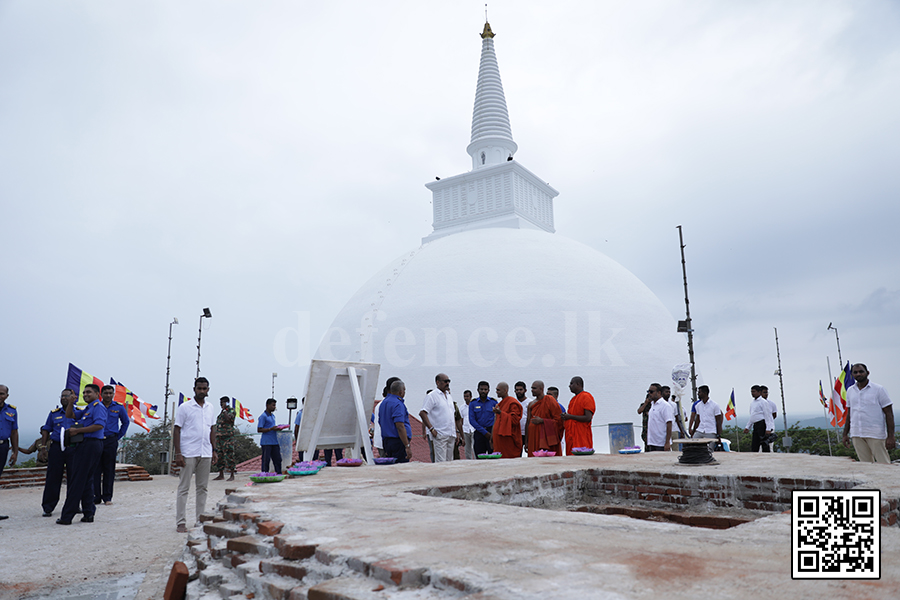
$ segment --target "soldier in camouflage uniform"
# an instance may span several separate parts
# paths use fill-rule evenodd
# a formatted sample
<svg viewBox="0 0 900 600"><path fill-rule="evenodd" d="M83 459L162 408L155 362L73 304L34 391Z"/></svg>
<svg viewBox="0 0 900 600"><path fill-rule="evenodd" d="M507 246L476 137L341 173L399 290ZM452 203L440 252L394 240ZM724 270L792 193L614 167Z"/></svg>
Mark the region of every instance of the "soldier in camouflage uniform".
<svg viewBox="0 0 900 600"><path fill-rule="evenodd" d="M220 399L221 411L217 419L216 447L217 453L217 462L215 468L219 473L215 480L224 480L224 470L230 471L229 481L233 481L235 477L235 420L236 412L231 406L230 397L225 396Z"/></svg>

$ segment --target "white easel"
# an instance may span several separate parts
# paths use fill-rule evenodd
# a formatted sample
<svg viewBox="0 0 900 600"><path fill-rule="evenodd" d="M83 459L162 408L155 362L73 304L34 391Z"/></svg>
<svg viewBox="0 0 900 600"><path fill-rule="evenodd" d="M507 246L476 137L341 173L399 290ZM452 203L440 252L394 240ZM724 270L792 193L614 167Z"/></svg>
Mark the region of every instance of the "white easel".
<svg viewBox="0 0 900 600"><path fill-rule="evenodd" d="M304 451L304 456L308 461L316 449L351 448L351 458L360 458L363 445L369 442L367 416L363 401L362 390L368 390L376 382L368 380L373 377L367 368L356 368L363 366L359 363L344 363L330 362L328 374L309 439L305 447L301 447L305 431L301 431L297 441L297 451ZM340 434L330 433L323 436L323 430L328 413L328 409L336 388L346 390L348 386L352 394L355 417L351 426L353 431ZM308 394L314 387L313 377L317 375L317 363L311 367L310 383L308 389ZM370 446L366 456L369 465L374 465L374 457ZM304 410L304 416L311 407L309 395ZM301 419L301 430L305 430L304 421ZM347 402L346 398L338 398L337 402L342 401ZM373 376L377 379L377 369Z"/></svg>

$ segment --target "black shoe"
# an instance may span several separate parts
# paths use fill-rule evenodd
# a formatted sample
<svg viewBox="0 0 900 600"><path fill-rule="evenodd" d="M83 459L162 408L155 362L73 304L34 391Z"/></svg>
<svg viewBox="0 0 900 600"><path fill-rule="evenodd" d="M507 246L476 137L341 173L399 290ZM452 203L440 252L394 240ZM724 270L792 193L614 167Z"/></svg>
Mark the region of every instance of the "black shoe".
<svg viewBox="0 0 900 600"><path fill-rule="evenodd" d="M102 503L102 500L100 499L95 499L94 502L95 505L98 505Z"/></svg>
<svg viewBox="0 0 900 600"><path fill-rule="evenodd" d="M94 516L85 516L79 521L83 522L88 523L93 523L94 521Z"/></svg>
<svg viewBox="0 0 900 600"><path fill-rule="evenodd" d="M42 516L44 517L48 517L52 516L52 512L43 512Z"/></svg>
<svg viewBox="0 0 900 600"><path fill-rule="evenodd" d="M4 515L0 515L0 520L4 520L9 518L8 516Z"/></svg>
<svg viewBox="0 0 900 600"><path fill-rule="evenodd" d="M70 525L73 523L70 521L65 521L61 518L58 518L56 521L57 524L64 525Z"/></svg>

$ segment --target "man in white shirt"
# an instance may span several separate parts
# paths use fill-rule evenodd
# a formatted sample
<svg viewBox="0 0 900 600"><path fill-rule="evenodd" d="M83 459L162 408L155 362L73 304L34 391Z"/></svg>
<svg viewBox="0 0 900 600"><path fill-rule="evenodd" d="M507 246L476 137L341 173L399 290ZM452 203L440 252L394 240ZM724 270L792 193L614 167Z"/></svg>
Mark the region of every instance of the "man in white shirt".
<svg viewBox="0 0 900 600"><path fill-rule="evenodd" d="M678 431L672 431L678 433L681 438L688 437L683 430L683 418L679 411L679 407L677 401L671 398L671 390L669 386L662 386L661 390L662 392L662 399L668 402L672 406L675 417L675 427Z"/></svg>
<svg viewBox="0 0 900 600"><path fill-rule="evenodd" d="M419 414L433 441L434 449L434 462L448 462L453 460L453 449L458 439L458 434L455 419L454 403L450 394L450 379L446 374L440 373L435 378L436 389L426 396L422 409Z"/></svg>
<svg viewBox="0 0 900 600"><path fill-rule="evenodd" d="M772 416L771 406L767 400L761 396L760 386L756 385L751 387L751 394L753 399L749 407L749 417L748 424L744 431L748 432L750 427L753 427L751 452L758 452L762 447L762 452L766 453L770 452L770 447L766 440L774 429L774 420Z"/></svg>
<svg viewBox="0 0 900 600"><path fill-rule="evenodd" d="M763 385L760 385L760 394L767 402L770 406L773 418L773 425L777 420L777 405L775 401L769 400L768 395L769 392L767 386ZM771 435L767 441L773 444L777 436Z"/></svg>
<svg viewBox="0 0 900 600"><path fill-rule="evenodd" d="M657 383L651 383L647 392L652 403L649 410L648 425L647 452L658 451L669 451L671 447L672 431L675 418L673 406L662 397L662 386Z"/></svg>
<svg viewBox="0 0 900 600"><path fill-rule="evenodd" d="M197 377L194 386L194 399L185 402L177 408L174 423L173 435L174 465L180 468L180 478L177 490L176 503L176 517L177 533L187 533L185 514L186 504L192 476L195 477L196 513L195 523L199 523L200 516L205 510L207 495L207 488L211 464L215 461L216 415L213 406L205 401L209 391L209 381L203 377Z"/></svg>
<svg viewBox="0 0 900 600"><path fill-rule="evenodd" d="M471 390L464 390L464 396L465 406L460 412L463 420L462 431L464 439L464 455L466 460L475 460L473 440L474 429L469 422L469 414L468 407L472 400L472 394Z"/></svg>
<svg viewBox="0 0 900 600"><path fill-rule="evenodd" d="M851 374L856 383L847 389L847 399L848 405L843 435L843 444L849 448L851 438L860 462L877 462L887 464L891 462L887 451L895 448L895 432L892 402L882 386L868 380L869 373L865 364L857 363L852 366Z"/></svg>
<svg viewBox="0 0 900 600"><path fill-rule="evenodd" d="M718 441L710 443L710 450L714 451L717 443L721 441L721 437L723 418L723 412L717 403L709 399L709 386L703 385L698 388L698 393L699 401L693 406L696 415L696 419L692 418L691 425L693 428L690 432L692 438L714 438Z"/></svg>

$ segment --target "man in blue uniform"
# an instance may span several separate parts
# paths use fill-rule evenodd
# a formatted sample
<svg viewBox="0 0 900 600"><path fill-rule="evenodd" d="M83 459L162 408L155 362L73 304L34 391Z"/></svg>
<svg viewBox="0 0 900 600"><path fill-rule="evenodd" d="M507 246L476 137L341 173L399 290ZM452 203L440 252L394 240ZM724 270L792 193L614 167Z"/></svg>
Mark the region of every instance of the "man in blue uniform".
<svg viewBox="0 0 900 600"><path fill-rule="evenodd" d="M118 442L126 433L130 422L125 405L113 401L115 394L115 387L106 384L101 390L101 400L107 411L107 419L104 430L103 446L93 480L94 503L99 505L102 501L106 506L112 504L112 500Z"/></svg>
<svg viewBox="0 0 900 600"><path fill-rule="evenodd" d="M379 405L379 422L382 434L384 456L396 458L398 463L407 463L412 457L410 445L411 431L408 412L404 400L406 389L405 384L398 379L391 384L390 393Z"/></svg>
<svg viewBox="0 0 900 600"><path fill-rule="evenodd" d="M66 408L69 402L73 401L74 391L68 388L62 391L60 398L60 406L50 411L45 424L41 428L41 444L48 449L48 459L44 490L42 499L43 517L49 517L58 504L63 476L71 454L70 449L62 450L60 435L62 428L69 429L74 422L66 417Z"/></svg>
<svg viewBox="0 0 900 600"><path fill-rule="evenodd" d="M100 388L95 384L87 384L83 392L83 397L87 405L84 409L76 409L74 400L66 406L66 416L75 421L75 425L69 429L70 441L76 438L80 434L84 437L79 441L73 443L66 497L60 517L55 523L62 525L70 525L80 503L83 513L82 522L93 523L96 509L93 500L93 477L103 445L104 431L107 419L107 411L100 399Z"/></svg>
<svg viewBox="0 0 900 600"><path fill-rule="evenodd" d="M476 456L492 452L492 430L494 422L494 414L493 409L498 403L495 399L489 398L490 384L485 381L480 381L477 388L479 396L469 404L469 423L475 429L474 438L474 452Z"/></svg>
<svg viewBox="0 0 900 600"><path fill-rule="evenodd" d="M4 385L0 385L0 477L2 475L10 449L12 449L9 462L10 466L14 465L17 459L18 453L18 434L17 411L15 406L6 403L9 393L8 387ZM0 520L7 519L7 515L0 515Z"/></svg>
<svg viewBox="0 0 900 600"><path fill-rule="evenodd" d="M274 465L274 472L281 474L282 469L280 449L278 444L277 433L278 430L274 413L276 409L277 400L271 398L266 401L266 410L260 417L258 423L258 432L262 434L260 440L260 445L262 449L261 468L262 472L266 472L271 461Z"/></svg>

